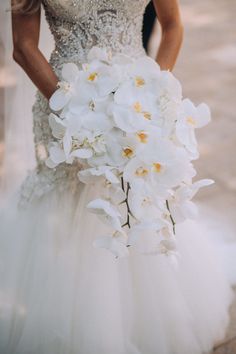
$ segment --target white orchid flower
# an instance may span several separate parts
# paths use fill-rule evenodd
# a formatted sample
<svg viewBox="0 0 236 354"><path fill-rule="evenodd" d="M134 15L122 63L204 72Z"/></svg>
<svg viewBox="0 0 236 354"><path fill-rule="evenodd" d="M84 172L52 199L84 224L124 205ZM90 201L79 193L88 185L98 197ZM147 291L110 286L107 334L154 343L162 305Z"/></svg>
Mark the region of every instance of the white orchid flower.
<svg viewBox="0 0 236 354"><path fill-rule="evenodd" d="M130 246L134 246L141 253L146 254L150 254L157 253L160 243L163 239L162 234L161 236L160 230L164 227L166 227L166 223L160 219L155 221L151 222L144 221L135 225L129 230L128 235L128 239L127 244Z"/></svg>
<svg viewBox="0 0 236 354"><path fill-rule="evenodd" d="M137 91L126 83L125 83L119 87L114 96L114 103L111 109L116 126L125 132L130 133L145 129L151 122L157 120L159 115L159 110L154 97L148 90L144 96L143 92Z"/></svg>
<svg viewBox="0 0 236 354"><path fill-rule="evenodd" d="M191 198L193 198L200 188L207 186L209 186L215 183L214 180L210 179L202 179L198 181L197 181L192 184L190 188L192 191Z"/></svg>
<svg viewBox="0 0 236 354"><path fill-rule="evenodd" d="M144 56L131 61L125 60L119 65L118 65L122 70L121 78L120 83L120 89L123 90L128 91L132 90L138 94L146 95L148 91L150 95L156 96L155 91L155 77L158 77L160 71L160 67L154 60L146 56Z"/></svg>
<svg viewBox="0 0 236 354"><path fill-rule="evenodd" d="M49 156L45 163L49 168L53 168L64 162L69 163L67 164L72 164L73 160L73 157L70 155L67 156L59 143L55 142L54 144L53 142L49 148Z"/></svg>
<svg viewBox="0 0 236 354"><path fill-rule="evenodd" d="M151 176L152 181L159 185L162 185L171 188L176 186L183 181L190 181L195 174L195 171L192 165L189 161L188 155L184 149L176 146L172 142L162 139L157 140L153 140L145 146L142 152L142 159L146 164L150 166Z"/></svg>
<svg viewBox="0 0 236 354"><path fill-rule="evenodd" d="M63 113L65 117L63 123L66 127L66 132L63 138L63 144L65 151L67 154L73 149L73 156L80 158L90 158L93 156L93 152L98 153L105 151L103 141L102 134L112 128L111 120L101 109L101 103L95 89L90 89L89 92L82 91L78 97L72 99L66 111ZM103 101L102 105L104 105ZM87 150L80 150L85 149Z"/></svg>
<svg viewBox="0 0 236 354"><path fill-rule="evenodd" d="M92 158L98 155L99 156L106 152L106 143L104 138L104 134L106 134L112 126L108 118L105 114L99 113L89 113L84 116L84 121L78 128L72 124L71 126L69 125L66 133L63 139L64 148L68 145L68 149L72 150L72 155L74 156L86 158ZM81 156L81 152L82 153L81 149L88 152L85 157Z"/></svg>
<svg viewBox="0 0 236 354"><path fill-rule="evenodd" d="M59 117L53 113L52 112L49 116L49 124L52 131L52 135L56 138L60 140L61 138L62 140L66 132L66 125L64 121Z"/></svg>
<svg viewBox="0 0 236 354"><path fill-rule="evenodd" d="M121 215L117 208L108 201L99 198L94 200L92 200L89 204L88 202L87 208L89 209L94 213L98 215L102 221L106 222L108 225L112 226L114 230L118 231L122 231L121 223L120 218L121 220Z"/></svg>
<svg viewBox="0 0 236 354"><path fill-rule="evenodd" d="M181 106L180 102L175 102L175 101L165 97L166 96L162 96L159 101L158 104L160 111L160 117L157 123L161 128L162 130L162 136L172 140L175 135L176 126L176 122L178 119L180 115L181 110Z"/></svg>
<svg viewBox="0 0 236 354"><path fill-rule="evenodd" d="M103 133L95 138L97 140L99 144L98 148L100 148L100 152L96 150L94 155L90 160L89 158L88 162L91 166L108 165L115 167L119 167L124 162L122 159L122 154L121 147L119 143L119 139L121 138L122 134L122 132L117 129L112 129L107 132Z"/></svg>
<svg viewBox="0 0 236 354"><path fill-rule="evenodd" d="M159 108L159 125L162 127L164 136L169 136L173 130L175 122L179 115L180 106L182 101L182 88L178 80L174 77L172 73L168 71L160 71L159 76L155 81L155 88L152 90L155 92L157 99L157 104Z"/></svg>
<svg viewBox="0 0 236 354"><path fill-rule="evenodd" d="M95 153L102 153L106 152L106 143L104 133L103 135L101 131L95 131L83 128L82 126L80 131L75 133L74 138L81 142L83 146L89 148L93 149Z"/></svg>
<svg viewBox="0 0 236 354"><path fill-rule="evenodd" d="M92 167L96 167L107 164L108 160L106 152L106 143L104 137L104 135L99 133L100 132L95 132L95 133L88 130L83 129L81 133L77 133L76 137L77 141L78 141L82 142L76 146L78 147L72 151L71 155L76 157L81 158L87 159L87 163Z"/></svg>
<svg viewBox="0 0 236 354"><path fill-rule="evenodd" d="M109 136L106 141L107 147L107 152L110 159L110 164L112 164L116 166L121 166L123 165L136 156L138 149L139 151L142 147L143 143L140 142L140 139L145 139L144 132L142 136L143 137L138 138L133 134L127 134L126 136L122 136L119 132L114 131L111 131ZM140 131L140 135L141 137L141 133Z"/></svg>
<svg viewBox="0 0 236 354"><path fill-rule="evenodd" d="M186 186L181 186L183 187L178 188L169 199L168 202L171 214L175 222L176 223L180 223L186 220L186 218L195 218L197 215L198 210L196 205L191 201L189 195L191 192L190 188Z"/></svg>
<svg viewBox="0 0 236 354"><path fill-rule="evenodd" d="M109 165L110 160L106 152L102 153L100 153L98 154L94 153L92 157L87 160L87 163L92 167L97 167L105 165ZM115 167L117 166L113 166L111 167Z"/></svg>
<svg viewBox="0 0 236 354"><path fill-rule="evenodd" d="M210 179L202 179L190 185L184 184L179 187L172 195L169 199L168 202L171 214L177 224L189 218L192 219L196 218L198 213L198 209L196 205L192 202L192 198L193 198L200 188L211 185L215 182Z"/></svg>
<svg viewBox="0 0 236 354"><path fill-rule="evenodd" d="M123 53L116 53L115 55L111 56L111 60L110 62L113 68L115 67L113 66L118 66L124 71L125 69L126 71L129 64L133 64L135 61L135 59Z"/></svg>
<svg viewBox="0 0 236 354"><path fill-rule="evenodd" d="M156 94L158 98L165 97L166 101L170 101L181 102L182 98L182 87L179 81L174 76L170 71L166 71L162 70L163 71L160 71L156 81L156 85L155 90L156 88Z"/></svg>
<svg viewBox="0 0 236 354"><path fill-rule="evenodd" d="M131 211L135 218L141 221L150 221L162 217L162 211L159 207L158 202L160 198L157 194L155 189L148 183L141 179L133 181L131 189L129 193L129 206Z"/></svg>
<svg viewBox="0 0 236 354"><path fill-rule="evenodd" d="M138 58L131 64L130 64L128 69L129 71L129 76L133 79L134 83L134 87L142 89L143 88L147 85L149 90L152 90L152 84L153 80L158 79L159 79L160 72L160 68L156 61L151 58L147 56L143 56L139 58Z"/></svg>
<svg viewBox="0 0 236 354"><path fill-rule="evenodd" d="M118 83L117 88L123 83L130 78L129 73L130 75L129 65L134 63L134 58L132 58L122 53L117 53L116 55L112 56L111 61L112 72L111 75L115 77Z"/></svg>
<svg viewBox="0 0 236 354"><path fill-rule="evenodd" d="M112 204L119 205L124 202L124 201L126 198L126 194L123 190L118 184L111 183L107 185L106 186L106 193L107 191L106 197Z"/></svg>
<svg viewBox="0 0 236 354"><path fill-rule="evenodd" d="M128 235L128 245L133 246L138 249L140 253L148 255L156 255L161 254L169 257L171 261L176 267L177 263L177 260L179 256L177 248L177 240L170 231L170 227L166 224L162 224L162 220L161 223L150 223L144 222L137 225L132 229Z"/></svg>
<svg viewBox="0 0 236 354"><path fill-rule="evenodd" d="M108 181L113 184L117 184L121 182L113 172L113 168L109 166L99 166L97 167L89 168L78 172L78 176L81 182L88 184L89 183L95 183L98 179L98 177L102 177L106 179Z"/></svg>
<svg viewBox="0 0 236 354"><path fill-rule="evenodd" d="M98 93L95 87L93 86L89 86L88 83L83 83L82 80L77 83L76 88L76 89L79 93L79 94L73 97L68 106L68 112L71 112L78 116L83 115L83 116L87 113L92 111L95 112L99 111L99 101L105 100L103 99L105 98L101 98Z"/></svg>
<svg viewBox="0 0 236 354"><path fill-rule="evenodd" d="M87 86L87 88L92 87L96 88L97 92L101 97L106 96L115 91L118 86L120 81L119 76L117 73L109 63L109 58L105 54L104 59L95 58L87 63L82 65L83 70L80 74L80 83Z"/></svg>
<svg viewBox="0 0 236 354"><path fill-rule="evenodd" d="M61 145L57 150L57 154L59 153L62 158L70 164L70 158L75 157L84 159L89 158L93 155L93 150L89 147L83 148L83 140L79 139L78 132L81 128L81 122L77 118L72 115L69 116L69 118L60 119L54 114L50 114L49 119L49 123L52 130L52 134L60 141ZM52 148L53 154L55 154L55 148ZM50 163L50 161L47 162Z"/></svg>
<svg viewBox="0 0 236 354"><path fill-rule="evenodd" d="M71 156L73 157L77 157L79 159L88 159L92 157L93 155L93 150L90 148L85 148L81 147L71 152Z"/></svg>
<svg viewBox="0 0 236 354"><path fill-rule="evenodd" d="M58 111L65 107L68 104L72 97L75 92L75 89L76 83L79 77L79 71L78 66L72 63L68 63L63 65L62 70L62 77L64 81L62 81L58 83L59 87L54 93L51 97L49 101L50 108L55 111Z"/></svg>
<svg viewBox="0 0 236 354"><path fill-rule="evenodd" d="M111 59L111 55L106 48L102 48L95 46L93 46L89 51L87 55L88 62L94 62L92 61L96 60L109 63Z"/></svg>
<svg viewBox="0 0 236 354"><path fill-rule="evenodd" d="M135 179L141 178L145 180L149 180L150 179L151 169L149 164L148 164L136 157L135 157L132 159L124 166L123 177L125 181L131 183L135 181Z"/></svg>
<svg viewBox="0 0 236 354"><path fill-rule="evenodd" d="M112 129L112 122L108 115L102 112L98 112L92 111L86 114L82 125L83 128L90 131L98 134L105 133Z"/></svg>
<svg viewBox="0 0 236 354"><path fill-rule="evenodd" d="M176 127L176 135L179 140L187 149L193 156L193 158L197 158L198 156L197 143L195 135L195 129L200 128L206 125L210 122L211 118L209 107L203 103L195 107L193 103L189 99L185 99L182 103L183 115L177 120Z"/></svg>
<svg viewBox="0 0 236 354"><path fill-rule="evenodd" d="M118 87L119 83L123 83L124 79L128 77L127 73L128 69L128 64L134 63L134 59L122 53L117 53L116 55L112 55L112 52L105 48L93 47L89 52L87 56L88 60L88 64L83 65L84 71L92 73L96 73L96 79L99 78L100 84L100 93L109 92L109 93L113 91ZM105 79L102 77L105 76L107 81L108 77L110 77L110 83L108 79L108 85L102 83L101 79ZM109 89L107 91L106 85ZM109 83L110 85L111 88L109 88Z"/></svg>
<svg viewBox="0 0 236 354"><path fill-rule="evenodd" d="M109 103L109 97L100 98L95 87L88 88L86 84L84 88L82 84L81 88L78 88L80 94L72 99L69 105L68 112L68 118L70 114L76 117L80 121L83 128L95 132L105 132L112 128L112 121L108 115L106 111Z"/></svg>
<svg viewBox="0 0 236 354"><path fill-rule="evenodd" d="M106 236L99 238L93 242L94 247L99 248L103 248L108 250L117 258L121 258L126 257L129 255L129 251L127 245L126 246L127 238L123 232L116 232L111 236Z"/></svg>
<svg viewBox="0 0 236 354"><path fill-rule="evenodd" d="M56 115L52 114L49 117L49 123L52 129L52 134L59 140L59 144L55 146L54 144L50 150L50 160L48 160L48 164L52 164L51 160L55 163L59 163L64 162L71 163L74 157L85 159L89 158L93 156L93 149L89 146L83 146L83 142L77 132L81 129L81 122L72 115L68 118L62 119L58 118ZM57 161L62 160L59 162Z"/></svg>
<svg viewBox="0 0 236 354"><path fill-rule="evenodd" d="M126 164L124 168L124 180L131 183L136 179L140 178L148 181L148 183L153 183L160 189L162 188L166 190L176 186L184 180L188 180L192 178L194 173L192 166L189 162L187 155L184 149L175 147L171 142L159 139L161 140L152 141L146 145L142 150L142 156L136 157Z"/></svg>
<svg viewBox="0 0 236 354"><path fill-rule="evenodd" d="M175 123L179 116L179 112L181 108L182 94L182 90L181 86L179 82L173 75L173 74L167 71L160 71L159 78L155 81L156 85L153 90L156 96L156 104L159 110L159 114L158 119L151 123L157 125L162 128L162 136L169 138L175 130Z"/></svg>
<svg viewBox="0 0 236 354"><path fill-rule="evenodd" d="M81 78L82 84L87 86L87 90L90 87L94 87L101 98L102 97L107 96L116 90L119 84L119 76L112 72L112 68L106 65L102 65L99 63L93 62L84 68L84 72L81 74Z"/></svg>

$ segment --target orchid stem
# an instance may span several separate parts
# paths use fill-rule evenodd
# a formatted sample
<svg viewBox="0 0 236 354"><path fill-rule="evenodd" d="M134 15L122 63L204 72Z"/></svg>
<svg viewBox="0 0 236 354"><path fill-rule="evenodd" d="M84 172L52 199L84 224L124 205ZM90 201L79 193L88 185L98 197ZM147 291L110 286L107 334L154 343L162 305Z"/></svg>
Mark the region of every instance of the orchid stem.
<svg viewBox="0 0 236 354"><path fill-rule="evenodd" d="M121 186L123 191L124 191L126 195L126 199L124 201L126 205L127 211L127 217L126 222L121 226L123 227L128 226L128 228L131 228L130 221L130 214L132 217L132 215L129 205L128 200L128 196L130 188L130 186L128 182L127 185L127 189L125 190L124 180L122 176L121 179Z"/></svg>
<svg viewBox="0 0 236 354"><path fill-rule="evenodd" d="M125 193L124 181L123 177L121 177L121 183L122 189Z"/></svg>
<svg viewBox="0 0 236 354"><path fill-rule="evenodd" d="M174 236L176 232L175 227L176 224L174 218L173 220L172 214L171 214L168 200L166 200L166 203L167 209L169 212L170 219L172 223L173 229L173 230Z"/></svg>

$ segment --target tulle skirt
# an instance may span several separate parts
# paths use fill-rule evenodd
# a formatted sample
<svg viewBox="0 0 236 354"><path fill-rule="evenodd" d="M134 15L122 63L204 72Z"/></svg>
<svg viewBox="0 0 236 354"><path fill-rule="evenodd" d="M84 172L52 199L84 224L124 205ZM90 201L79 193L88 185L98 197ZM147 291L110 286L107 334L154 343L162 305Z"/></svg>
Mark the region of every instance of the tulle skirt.
<svg viewBox="0 0 236 354"><path fill-rule="evenodd" d="M93 243L97 236L107 235L107 228L93 215L86 210L87 203L99 194L99 187L79 184L77 191L67 188L63 192L57 188L25 208L18 210L14 200L0 213L0 353L5 354L198 354L207 353L215 343L223 338L228 322L228 308L233 296L229 280L224 273L222 259L199 225L187 222L178 227L177 232L180 256L178 268L173 266L166 256L152 256L142 255L131 249L129 258L116 259L108 251L94 248Z"/></svg>

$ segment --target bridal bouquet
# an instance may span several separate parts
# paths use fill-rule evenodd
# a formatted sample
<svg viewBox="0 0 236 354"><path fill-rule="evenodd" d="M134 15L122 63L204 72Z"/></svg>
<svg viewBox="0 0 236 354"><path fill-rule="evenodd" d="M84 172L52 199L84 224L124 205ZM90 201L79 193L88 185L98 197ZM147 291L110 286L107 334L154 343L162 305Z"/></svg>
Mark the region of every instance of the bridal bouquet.
<svg viewBox="0 0 236 354"><path fill-rule="evenodd" d="M48 118L54 139L49 146L49 156L46 162L48 167L53 168L62 163L70 164L77 163L81 166L78 176L79 180L85 184L102 182L101 197L90 202L87 206L90 211L96 213L110 228L111 232L95 240L94 246L107 248L117 257L129 255L129 247L133 246L143 253L156 254L177 255L177 249L175 232L176 224L188 218L193 218L197 211L192 199L200 187L212 184L212 180L191 181L196 173L191 161L198 158L198 151L194 130L207 124L210 120L210 110L204 103L196 107L189 99L182 99L181 85L169 71L161 71L157 63L146 56L136 59L121 54L112 56L106 50L95 47L89 52L87 62L79 68L74 64L70 63L63 65L62 76L64 81L59 82L57 90L50 99L50 106L53 112Z"/></svg>

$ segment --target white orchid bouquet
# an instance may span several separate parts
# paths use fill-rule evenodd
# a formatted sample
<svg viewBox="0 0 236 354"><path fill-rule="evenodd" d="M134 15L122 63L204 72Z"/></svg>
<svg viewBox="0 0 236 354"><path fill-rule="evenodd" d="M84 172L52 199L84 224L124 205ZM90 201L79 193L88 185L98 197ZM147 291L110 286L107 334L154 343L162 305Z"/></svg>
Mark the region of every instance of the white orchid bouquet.
<svg viewBox="0 0 236 354"><path fill-rule="evenodd" d="M168 71L161 71L157 63L147 56L135 59L121 54L111 56L107 50L95 47L88 53L87 62L79 67L72 63L64 64L62 71L63 81L59 82L58 88L50 100L51 113L49 118L53 139L49 147L49 156L46 163L49 168L55 168L61 163L81 165L77 176L81 182L86 184L95 183L102 185L100 197L90 201L87 206L90 211L95 213L109 226L110 234L101 236L94 241L94 246L109 249L117 258L129 255L130 245L145 254L164 254L172 256L177 255L177 245L175 232L176 224L196 215L197 209L192 199L200 187L210 184L214 181L205 179L197 182L192 181L196 173L191 161L199 158L195 130L207 124L210 120L210 111L206 104L201 104L197 107L188 99L182 99L181 83Z"/></svg>

